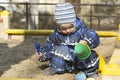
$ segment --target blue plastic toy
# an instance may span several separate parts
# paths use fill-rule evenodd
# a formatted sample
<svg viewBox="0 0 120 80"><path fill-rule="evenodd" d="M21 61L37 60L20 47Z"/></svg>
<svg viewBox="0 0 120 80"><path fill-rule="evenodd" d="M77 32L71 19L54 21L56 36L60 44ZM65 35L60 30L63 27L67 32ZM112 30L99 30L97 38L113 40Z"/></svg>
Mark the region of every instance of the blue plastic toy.
<svg viewBox="0 0 120 80"><path fill-rule="evenodd" d="M75 80L86 80L86 76L84 72L80 72L75 75Z"/></svg>
<svg viewBox="0 0 120 80"><path fill-rule="evenodd" d="M36 42L34 42L35 47L37 52L38 52L38 55L40 53L40 49L41 47L40 43Z"/></svg>

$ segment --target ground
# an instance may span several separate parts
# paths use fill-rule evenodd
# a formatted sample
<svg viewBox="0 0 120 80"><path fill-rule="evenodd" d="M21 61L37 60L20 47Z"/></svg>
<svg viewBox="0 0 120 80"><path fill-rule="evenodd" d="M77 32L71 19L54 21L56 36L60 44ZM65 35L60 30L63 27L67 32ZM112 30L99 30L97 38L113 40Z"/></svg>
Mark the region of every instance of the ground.
<svg viewBox="0 0 120 80"><path fill-rule="evenodd" d="M24 41L18 40L8 40L6 41L0 40L0 76L3 77L7 77L14 78L12 77L19 78L32 78L38 80L74 80L74 78L75 74L73 73L74 74L67 73L59 75L57 74L53 76L48 76L44 75L45 68L46 70L47 68L47 61L46 63L42 63L38 61L37 60L35 54L35 50L34 43L32 42L37 41L41 43L41 45L44 45L46 40L47 36L28 36ZM106 64L107 64L110 58L115 47L116 42L116 38L114 37L102 37L100 38L101 42L100 45L95 49L98 53L102 54L105 60Z"/></svg>

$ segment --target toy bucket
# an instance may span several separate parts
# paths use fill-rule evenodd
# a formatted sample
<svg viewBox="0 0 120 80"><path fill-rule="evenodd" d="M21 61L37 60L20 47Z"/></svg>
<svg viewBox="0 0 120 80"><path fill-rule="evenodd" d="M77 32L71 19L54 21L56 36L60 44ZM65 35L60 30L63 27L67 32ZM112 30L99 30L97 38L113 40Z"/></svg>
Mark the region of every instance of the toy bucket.
<svg viewBox="0 0 120 80"><path fill-rule="evenodd" d="M89 46L85 44L81 43L77 43L74 48L76 54L79 59L86 59L90 56L91 52L91 50Z"/></svg>

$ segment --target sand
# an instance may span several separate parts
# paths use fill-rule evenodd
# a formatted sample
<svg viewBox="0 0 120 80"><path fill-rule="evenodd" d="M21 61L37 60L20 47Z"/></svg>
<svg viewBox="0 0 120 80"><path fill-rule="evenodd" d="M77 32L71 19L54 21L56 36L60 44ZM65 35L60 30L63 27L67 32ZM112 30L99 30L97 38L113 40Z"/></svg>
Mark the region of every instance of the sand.
<svg viewBox="0 0 120 80"><path fill-rule="evenodd" d="M31 78L37 80L74 80L75 73L71 74L71 73L60 74L56 74L52 76L46 76L44 73L44 72L48 67L47 62L39 62L36 58L35 54L35 50L34 43L32 42L36 41L40 42L42 46L45 45L46 40L47 36L28 36L24 41L18 40L7 40L5 41L1 40L0 43L0 75L1 77L16 78ZM116 39L115 37L106 37L104 38L100 38L101 42L99 46L95 49L98 53L102 54L103 58L104 57L106 64L109 62L110 58L115 47Z"/></svg>

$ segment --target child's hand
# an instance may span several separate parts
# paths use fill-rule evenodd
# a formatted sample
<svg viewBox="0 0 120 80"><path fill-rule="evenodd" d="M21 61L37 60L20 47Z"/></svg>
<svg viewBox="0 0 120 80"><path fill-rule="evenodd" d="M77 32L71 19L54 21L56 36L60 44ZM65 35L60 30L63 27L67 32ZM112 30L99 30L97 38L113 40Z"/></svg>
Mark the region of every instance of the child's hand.
<svg viewBox="0 0 120 80"><path fill-rule="evenodd" d="M86 44L88 43L84 40L80 40L80 42L78 43Z"/></svg>
<svg viewBox="0 0 120 80"><path fill-rule="evenodd" d="M40 53L36 52L36 58L38 59L42 58L43 54L42 56L42 53Z"/></svg>

